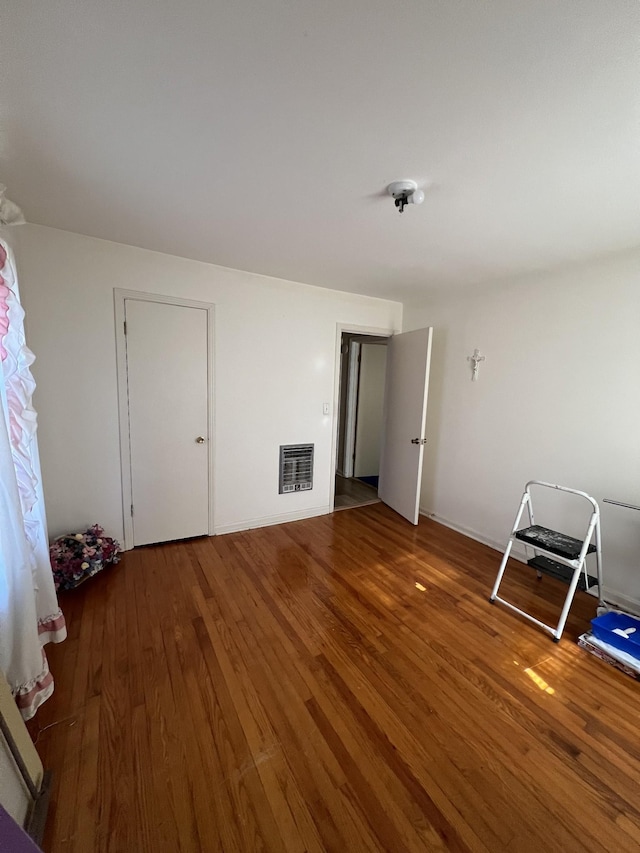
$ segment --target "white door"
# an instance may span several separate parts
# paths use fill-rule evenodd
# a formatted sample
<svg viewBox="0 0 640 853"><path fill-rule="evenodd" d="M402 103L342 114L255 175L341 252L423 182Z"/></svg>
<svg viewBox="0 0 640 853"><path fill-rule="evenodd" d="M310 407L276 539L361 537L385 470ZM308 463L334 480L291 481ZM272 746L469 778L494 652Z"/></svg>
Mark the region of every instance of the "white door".
<svg viewBox="0 0 640 853"><path fill-rule="evenodd" d="M208 397L208 312L203 309L156 302L125 299L128 399L132 497L133 545L140 545L209 534Z"/></svg>
<svg viewBox="0 0 640 853"><path fill-rule="evenodd" d="M418 524L420 491L422 474L432 334L432 327L389 337L387 348L387 369L385 391L385 423L380 465L380 472L378 492L380 499L413 524Z"/></svg>

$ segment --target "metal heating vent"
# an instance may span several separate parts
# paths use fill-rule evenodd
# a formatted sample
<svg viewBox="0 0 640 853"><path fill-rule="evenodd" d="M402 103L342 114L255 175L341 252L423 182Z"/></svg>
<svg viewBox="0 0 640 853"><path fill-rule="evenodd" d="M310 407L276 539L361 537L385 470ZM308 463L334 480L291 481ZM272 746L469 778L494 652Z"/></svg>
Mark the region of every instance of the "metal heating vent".
<svg viewBox="0 0 640 853"><path fill-rule="evenodd" d="M300 445L280 445L280 465L279 494L313 489L313 466L314 444L302 444Z"/></svg>

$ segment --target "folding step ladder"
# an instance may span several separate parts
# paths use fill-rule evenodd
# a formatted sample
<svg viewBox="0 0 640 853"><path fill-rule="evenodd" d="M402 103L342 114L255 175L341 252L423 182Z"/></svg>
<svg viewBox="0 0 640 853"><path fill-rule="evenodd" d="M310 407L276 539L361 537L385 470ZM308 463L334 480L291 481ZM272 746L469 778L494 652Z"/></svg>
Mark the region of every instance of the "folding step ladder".
<svg viewBox="0 0 640 853"><path fill-rule="evenodd" d="M499 602L532 622L551 634L555 642L559 642L565 625L576 588L587 591L597 585L599 605L603 607L602 562L599 507L596 501L585 492L533 479L526 484L513 527L490 598L491 603ZM568 583L569 587L559 619L555 628L544 623L497 595L512 547L516 540L524 542L527 555L532 548L534 556L526 562L536 570L539 581L544 573ZM579 496L589 501L593 508L585 537L581 540L535 524L530 486L537 486L561 491ZM597 577L587 574L586 559L590 553L595 553ZM529 527L519 529L521 517L526 506L528 511ZM595 544L590 544L593 536Z"/></svg>

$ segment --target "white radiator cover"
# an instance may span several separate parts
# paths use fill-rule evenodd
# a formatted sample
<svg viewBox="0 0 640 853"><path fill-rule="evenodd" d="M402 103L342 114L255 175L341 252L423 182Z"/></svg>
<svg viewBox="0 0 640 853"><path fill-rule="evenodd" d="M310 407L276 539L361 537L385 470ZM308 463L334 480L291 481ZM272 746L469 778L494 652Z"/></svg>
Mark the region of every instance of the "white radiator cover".
<svg viewBox="0 0 640 853"><path fill-rule="evenodd" d="M16 822L23 826L32 803L31 798L4 738L0 732L0 803ZM21 756L36 786L40 787L43 776L42 765L4 677L0 673L0 711L20 751Z"/></svg>

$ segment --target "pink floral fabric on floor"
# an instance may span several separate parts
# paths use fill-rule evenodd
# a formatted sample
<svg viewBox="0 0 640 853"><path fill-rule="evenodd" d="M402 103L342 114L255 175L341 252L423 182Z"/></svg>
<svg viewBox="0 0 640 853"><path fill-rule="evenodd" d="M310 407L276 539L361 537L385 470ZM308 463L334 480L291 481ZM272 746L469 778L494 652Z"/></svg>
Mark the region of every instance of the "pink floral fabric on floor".
<svg viewBox="0 0 640 853"><path fill-rule="evenodd" d="M53 682L43 647L47 642L61 642L66 636L66 626L56 598L49 557L36 431L37 417L32 405L32 396L35 385L30 368L35 358L27 347L24 335L24 313L20 303L14 260L6 244L0 241L0 668L5 675L24 718L29 719L53 691Z"/></svg>

